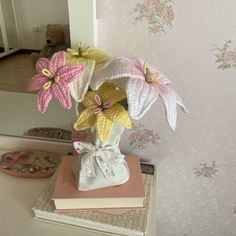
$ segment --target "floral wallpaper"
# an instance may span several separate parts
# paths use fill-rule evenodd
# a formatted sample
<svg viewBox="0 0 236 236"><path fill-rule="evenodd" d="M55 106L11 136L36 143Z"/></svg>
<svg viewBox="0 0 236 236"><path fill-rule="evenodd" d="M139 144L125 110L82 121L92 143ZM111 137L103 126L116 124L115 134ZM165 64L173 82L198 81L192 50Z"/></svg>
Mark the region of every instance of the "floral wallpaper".
<svg viewBox="0 0 236 236"><path fill-rule="evenodd" d="M156 145L156 146L159 145L160 141L160 138L157 133L153 130L147 129L144 124L138 123L140 124L133 124L132 130L130 131L129 138L129 145L133 148L145 149L148 148L149 144Z"/></svg>
<svg viewBox="0 0 236 236"><path fill-rule="evenodd" d="M232 40L227 40L223 45L222 47L215 45L213 50L215 51L216 61L216 62L218 65L217 69L227 69L232 68L236 69L236 47L234 48L233 49Z"/></svg>
<svg viewBox="0 0 236 236"><path fill-rule="evenodd" d="M201 176L207 177L210 178L214 177L219 170L217 164L216 166L216 161L211 161L207 163L200 163L198 167L194 167L194 173L196 177Z"/></svg>
<svg viewBox="0 0 236 236"><path fill-rule="evenodd" d="M136 23L137 23L144 20L147 22L148 26L148 31L153 33L162 32L166 33L167 29L171 28L172 27L172 23L174 19L174 12L172 7L174 2L171 0L144 0L146 1L137 3L133 11L134 12L136 16L134 19Z"/></svg>
<svg viewBox="0 0 236 236"><path fill-rule="evenodd" d="M158 171L157 175L156 224L156 236L236 236L236 230L236 143L236 112L235 108L236 94L236 33L235 29L236 13L236 4L235 0L215 1L207 1L183 0L179 1L149 0L97 0L99 46L114 56L140 57L157 66L172 82L172 86L181 97L190 112L186 115L178 110L177 127L175 132L170 130L166 121L165 110L160 97L142 119L135 121L132 129L126 130L122 137L120 145L123 152L137 155L142 159L156 164Z"/></svg>

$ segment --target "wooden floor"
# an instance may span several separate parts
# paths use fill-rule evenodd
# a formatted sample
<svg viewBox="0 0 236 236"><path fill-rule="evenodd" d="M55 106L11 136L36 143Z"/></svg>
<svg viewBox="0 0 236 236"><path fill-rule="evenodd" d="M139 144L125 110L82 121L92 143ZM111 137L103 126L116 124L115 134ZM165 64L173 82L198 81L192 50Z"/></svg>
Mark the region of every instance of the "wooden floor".
<svg viewBox="0 0 236 236"><path fill-rule="evenodd" d="M26 89L27 84L35 73L35 70L29 54L16 54L0 59L0 91L22 92L24 93L28 92Z"/></svg>

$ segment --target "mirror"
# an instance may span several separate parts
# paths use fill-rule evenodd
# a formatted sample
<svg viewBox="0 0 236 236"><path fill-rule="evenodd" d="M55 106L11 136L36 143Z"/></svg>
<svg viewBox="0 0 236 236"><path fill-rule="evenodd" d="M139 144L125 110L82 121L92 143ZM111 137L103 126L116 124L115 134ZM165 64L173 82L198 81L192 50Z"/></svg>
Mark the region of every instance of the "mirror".
<svg viewBox="0 0 236 236"><path fill-rule="evenodd" d="M0 58L10 54L18 50L19 50L20 44L19 37L19 33L15 10L14 3L13 1L4 0L0 0L0 51Z"/></svg>
<svg viewBox="0 0 236 236"><path fill-rule="evenodd" d="M51 102L46 112L42 114L37 110L36 103L36 93L29 93L26 89L27 84L34 74L34 67L30 55L31 51L41 50L45 43L46 39L45 33L47 24L58 24L69 25L69 18L67 0L4 0L0 0L0 54L5 56L0 58L0 107L1 111L0 120L0 134L19 136L23 136L27 134L27 130L40 127L50 127L71 130L71 123L75 118L75 106L70 110L65 110L55 101Z"/></svg>

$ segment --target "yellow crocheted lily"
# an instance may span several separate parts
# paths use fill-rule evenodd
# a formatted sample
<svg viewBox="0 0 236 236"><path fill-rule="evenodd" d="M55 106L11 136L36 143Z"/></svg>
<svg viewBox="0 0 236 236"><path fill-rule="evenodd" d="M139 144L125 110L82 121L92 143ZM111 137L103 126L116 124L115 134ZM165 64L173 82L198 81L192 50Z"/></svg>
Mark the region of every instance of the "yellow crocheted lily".
<svg viewBox="0 0 236 236"><path fill-rule="evenodd" d="M66 60L67 60L67 64L72 65L76 65L80 64L84 66L85 70L83 74L69 84L70 93L74 100L79 103L83 100L91 82L94 71L95 71L103 66L110 58L105 52L100 49L96 48L84 48L82 43L80 41L77 45L76 49L67 49Z"/></svg>
<svg viewBox="0 0 236 236"><path fill-rule="evenodd" d="M126 98L126 93L122 90L117 90L112 84L106 83L100 87L98 91L88 91L82 103L86 108L80 115L76 122L74 124L74 128L77 130L81 130L89 128L95 125L100 141L105 141L108 137L111 130L115 122L119 122L122 125L127 128L131 128L132 124L128 113L123 106L118 103Z"/></svg>
<svg viewBox="0 0 236 236"><path fill-rule="evenodd" d="M83 44L82 42L78 42L76 48L77 49L67 49L67 61L69 64L73 64L82 63L87 60L94 60L95 62L95 70L99 69L100 68L107 62L111 59L104 51L98 48L89 47L85 48L84 49Z"/></svg>

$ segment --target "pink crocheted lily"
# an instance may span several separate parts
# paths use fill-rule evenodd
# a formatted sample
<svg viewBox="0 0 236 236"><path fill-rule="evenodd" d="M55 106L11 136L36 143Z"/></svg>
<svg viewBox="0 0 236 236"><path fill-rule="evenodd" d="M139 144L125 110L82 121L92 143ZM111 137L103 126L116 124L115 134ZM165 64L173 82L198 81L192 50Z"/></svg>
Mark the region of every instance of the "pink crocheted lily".
<svg viewBox="0 0 236 236"><path fill-rule="evenodd" d="M187 112L187 110L182 101L180 97L172 90L167 86L170 84L170 80L157 69L156 67L147 65L147 62L137 59L132 60L128 58L120 57L112 60L105 65L103 69L96 74L90 85L92 89L96 89L105 81L113 80L116 84L116 79L123 78L123 82L125 82L128 104L129 113L132 119L136 120L142 118L146 112L150 109L151 105L156 101L159 95L162 99L164 103L166 109L167 119L170 126L174 131L176 127L177 109L177 104L181 106L184 111Z"/></svg>
<svg viewBox="0 0 236 236"><path fill-rule="evenodd" d="M38 74L33 77L28 85L27 89L30 91L39 90L37 97L37 107L40 112L45 112L51 99L54 97L58 100L62 107L66 109L71 109L72 105L68 84L78 77L78 76L84 72L84 66L79 64L75 65L66 65L66 54L63 50L54 54L50 61L46 58L41 58L37 61L36 65L36 69Z"/></svg>

